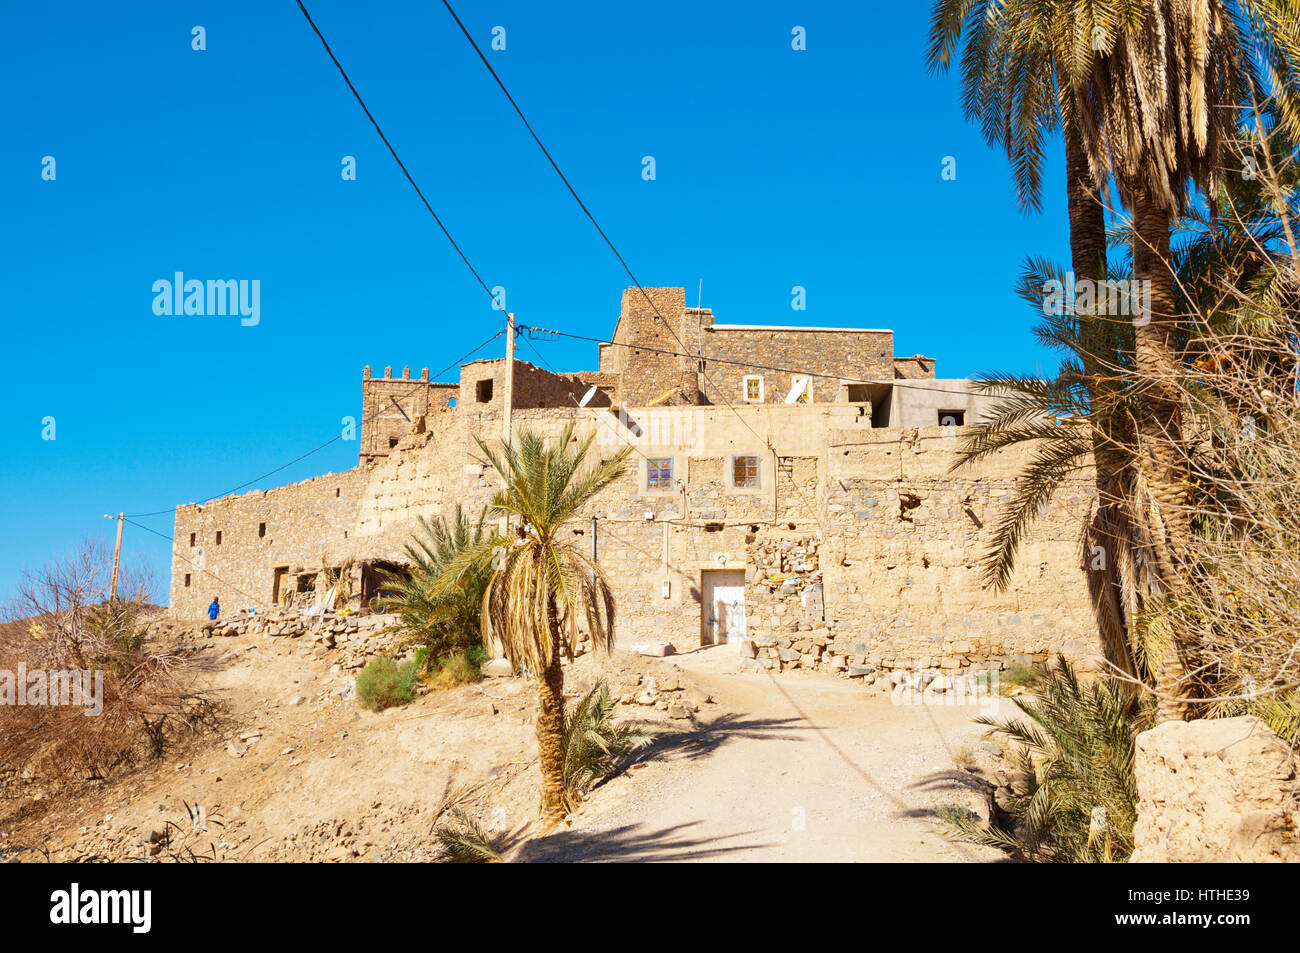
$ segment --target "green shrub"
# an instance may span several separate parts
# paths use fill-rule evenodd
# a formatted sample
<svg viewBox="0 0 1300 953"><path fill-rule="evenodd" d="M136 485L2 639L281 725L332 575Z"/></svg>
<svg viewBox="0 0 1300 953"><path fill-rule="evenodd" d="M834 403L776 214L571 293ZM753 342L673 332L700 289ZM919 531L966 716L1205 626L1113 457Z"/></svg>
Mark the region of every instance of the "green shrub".
<svg viewBox="0 0 1300 953"><path fill-rule="evenodd" d="M648 745L652 739L650 733L615 723L612 717L614 703L606 683L600 680L567 716L563 738L565 797L568 809L574 810L589 787L612 772L620 756L627 752Z"/></svg>
<svg viewBox="0 0 1300 953"><path fill-rule="evenodd" d="M436 673L429 683L436 689L446 689L479 681L482 677L480 666L482 662L474 658L471 652L457 652L438 659L436 663Z"/></svg>
<svg viewBox="0 0 1300 953"><path fill-rule="evenodd" d="M378 711L391 707L408 703L416 697L418 667L414 661L399 663L387 656L379 656L366 665L357 676L356 687L358 702L369 710Z"/></svg>
<svg viewBox="0 0 1300 953"><path fill-rule="evenodd" d="M1107 678L1083 685L1066 659L1059 656L1030 679L1033 695L1015 699L1024 717L999 721L987 718L976 719L1014 744L1007 746L1017 770L1005 802L1012 823L981 828L970 818L948 809L936 813L965 840L997 847L1030 862L1083 862L1124 861L1132 850L1137 797L1134 767L1135 736L1153 723L1151 702L1135 703L1121 685Z"/></svg>
<svg viewBox="0 0 1300 953"><path fill-rule="evenodd" d="M499 863L504 861L492 839L475 819L462 810L458 810L453 813L459 823L457 826L441 826L435 829L434 834L440 845L443 861L455 863Z"/></svg>

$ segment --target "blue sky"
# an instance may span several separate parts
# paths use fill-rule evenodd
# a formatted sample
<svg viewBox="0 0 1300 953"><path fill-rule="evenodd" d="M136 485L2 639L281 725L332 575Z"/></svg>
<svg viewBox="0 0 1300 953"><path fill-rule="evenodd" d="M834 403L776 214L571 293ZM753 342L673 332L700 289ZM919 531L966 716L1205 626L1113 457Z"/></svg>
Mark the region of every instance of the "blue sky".
<svg viewBox="0 0 1300 953"><path fill-rule="evenodd" d="M72 549L84 535L112 538L107 512L145 513L205 499L272 469L339 433L343 416L359 416L362 365L439 369L492 333L501 319L417 200L292 1L171 3L22 5L9 10L0 43L0 74L7 92L0 113L0 243L9 362L0 382L0 486L7 516L0 552L0 597L10 594L20 570ZM1067 258L1062 166L1055 151L1047 170L1044 214L1019 214L1006 160L960 117L957 78L928 76L923 59L929 4L780 3L660 2L651 5L460 1L457 11L485 50L497 25L505 28L506 50L487 54L564 170L645 285L683 285L723 322L893 327L898 353L935 356L940 377L1053 366L1027 333L1033 316L1014 295L1014 279L1027 253ZM418 183L489 285L502 285L520 322L608 337L628 278L542 157L441 3L311 1L307 6ZM179 271L191 278L259 280L260 323L245 328L237 317L155 315L153 284ZM357 443L343 441L259 484L267 487L355 465ZM127 525L123 552L152 563L165 596L170 544ZM559 370L595 367L595 345L546 341L536 345ZM792 286L807 288L807 311L790 309ZM793 27L806 27L807 50L791 50ZM356 157L356 181L342 180L342 157ZM167 514L139 520L170 536ZM943 157L956 158L956 181L941 179ZM206 50L191 49L193 26L205 27ZM656 180L641 178L645 155L655 157ZM54 157L55 179L42 179L43 157Z"/></svg>

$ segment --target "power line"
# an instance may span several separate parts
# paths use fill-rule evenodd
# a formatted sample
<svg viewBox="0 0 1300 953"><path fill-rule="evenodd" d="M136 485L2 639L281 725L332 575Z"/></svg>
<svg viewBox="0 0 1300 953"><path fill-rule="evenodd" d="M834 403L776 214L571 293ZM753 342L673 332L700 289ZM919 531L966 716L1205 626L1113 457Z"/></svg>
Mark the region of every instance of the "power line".
<svg viewBox="0 0 1300 953"><path fill-rule="evenodd" d="M223 497L227 497L262 481L267 477L273 476L297 463L301 462L314 454L316 454L327 447L332 446L343 438L343 433L338 433L317 447L297 456L288 463L284 463L260 476L255 477L226 491L209 497L200 503L207 503ZM463 364L465 359L469 358L504 334L503 329L494 334L472 350L465 353L437 373L433 374L433 378L441 377L453 368ZM129 516L134 516L143 519L148 516L160 516L163 514L171 514L176 511L174 506L168 510L157 510L143 514L129 514ZM405 398L419 390L425 385L424 380L392 399ZM380 410L367 417L361 417L361 424L363 426L380 415ZM386 405L380 409L385 411Z"/></svg>
<svg viewBox="0 0 1300 953"><path fill-rule="evenodd" d="M448 241L485 292L495 300L495 296L437 214L389 141L322 34L314 22L301 0L297 0L299 8L320 40L327 53L404 175Z"/></svg>
<svg viewBox="0 0 1300 953"><path fill-rule="evenodd" d="M669 331L683 349L688 347L671 323L662 314L653 300L632 271L626 260L600 225L542 142L520 107L448 1L443 0L444 5L525 126L534 141L566 188L618 260L629 277L654 312L657 318ZM775 453L769 438L764 439L728 400L725 405L756 438ZM718 393L723 393L709 377L707 371L701 366L700 372L708 385ZM796 483L795 491L806 505L811 505Z"/></svg>
<svg viewBox="0 0 1300 953"><path fill-rule="evenodd" d="M704 356L697 354L653 348L640 343L626 343L611 341L580 334L525 325L516 325L520 330L565 337L600 344L626 348L664 355L687 357L695 360L771 371L796 375L836 380L845 383L896 386L949 394L954 392L941 388L928 386L904 379L863 379L757 363Z"/></svg>
<svg viewBox="0 0 1300 953"><path fill-rule="evenodd" d="M261 600L245 591L190 559L175 552L173 547L173 556L182 560L195 568L200 572L210 576L217 581L256 602ZM174 537L160 532L127 517L123 517L125 521L147 532L173 543L175 542Z"/></svg>

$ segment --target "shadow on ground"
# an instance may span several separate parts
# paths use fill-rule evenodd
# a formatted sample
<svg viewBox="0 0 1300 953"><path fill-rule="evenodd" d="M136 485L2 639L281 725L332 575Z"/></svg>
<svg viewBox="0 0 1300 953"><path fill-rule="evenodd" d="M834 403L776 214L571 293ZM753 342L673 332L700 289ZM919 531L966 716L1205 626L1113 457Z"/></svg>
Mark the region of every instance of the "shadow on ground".
<svg viewBox="0 0 1300 953"><path fill-rule="evenodd" d="M644 862L697 860L725 855L737 851L769 846L750 842L734 843L735 839L754 832L741 832L723 837L713 836L702 838L689 836L688 830L699 821L658 830L650 830L641 825L627 825L603 832L565 831L527 842L512 860L517 863L572 862Z"/></svg>

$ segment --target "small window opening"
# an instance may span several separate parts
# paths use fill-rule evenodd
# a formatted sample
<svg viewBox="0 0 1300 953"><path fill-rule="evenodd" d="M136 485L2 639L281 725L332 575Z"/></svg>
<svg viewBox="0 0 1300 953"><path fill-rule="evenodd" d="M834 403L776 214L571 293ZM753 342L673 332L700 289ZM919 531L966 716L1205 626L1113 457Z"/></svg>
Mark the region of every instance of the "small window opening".
<svg viewBox="0 0 1300 953"><path fill-rule="evenodd" d="M737 455L732 457L732 486L738 488L756 488L760 486L759 456L755 455Z"/></svg>
<svg viewBox="0 0 1300 953"><path fill-rule="evenodd" d="M961 410L938 410L938 424L941 426L965 426L965 412Z"/></svg>
<svg viewBox="0 0 1300 953"><path fill-rule="evenodd" d="M215 541L216 545L221 545L223 536L222 531L216 531L215 536Z"/></svg>
<svg viewBox="0 0 1300 953"><path fill-rule="evenodd" d="M191 574L187 573L184 576L184 587L188 588L191 584Z"/></svg>
<svg viewBox="0 0 1300 953"><path fill-rule="evenodd" d="M647 471L646 486L647 490L668 490L672 489L673 471L673 461L671 457L647 458Z"/></svg>
<svg viewBox="0 0 1300 953"><path fill-rule="evenodd" d="M485 379L477 382L476 389L476 400L480 403L487 403L491 401L493 396L493 379Z"/></svg>
<svg viewBox="0 0 1300 953"><path fill-rule="evenodd" d="M189 543L190 547L194 547L196 544L196 533L191 533L189 537Z"/></svg>
<svg viewBox="0 0 1300 953"><path fill-rule="evenodd" d="M388 446L390 450L396 447L400 439L396 437L389 437L388 442Z"/></svg>
<svg viewBox="0 0 1300 953"><path fill-rule="evenodd" d="M704 528L706 532L720 532L725 528L725 524L720 522L710 522L705 524Z"/></svg>
<svg viewBox="0 0 1300 953"><path fill-rule="evenodd" d="M259 538L264 538L266 534L266 523L264 522L259 523L258 534Z"/></svg>

